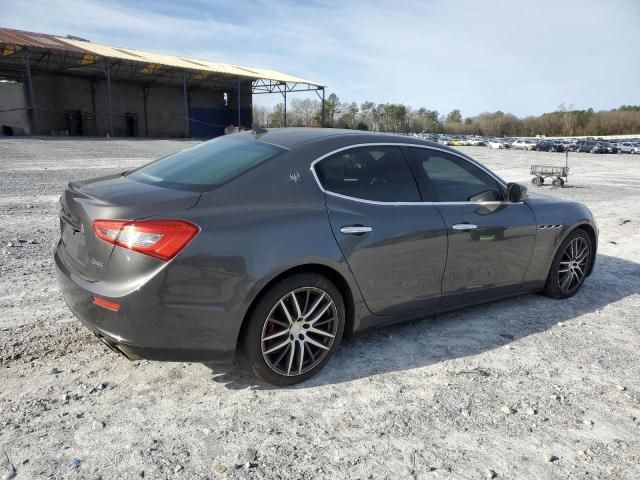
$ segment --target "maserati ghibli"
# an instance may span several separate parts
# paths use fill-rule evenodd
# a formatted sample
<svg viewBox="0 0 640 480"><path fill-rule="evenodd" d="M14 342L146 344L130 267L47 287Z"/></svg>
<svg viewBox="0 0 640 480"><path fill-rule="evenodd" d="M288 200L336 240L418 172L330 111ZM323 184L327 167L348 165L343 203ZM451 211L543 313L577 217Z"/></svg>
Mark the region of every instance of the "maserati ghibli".
<svg viewBox="0 0 640 480"><path fill-rule="evenodd" d="M283 387L303 381L321 371L344 338L362 330L395 322L419 319L497 299L536 292L558 299L574 296L593 269L599 233L590 210L580 203L527 193L526 187L506 181L456 149L406 136L331 129L286 128L257 130L223 136L165 157L134 170L88 180L70 182L60 199L61 237L54 254L58 280L68 308L110 349L131 359L200 362L230 362L238 353L261 380Z"/></svg>

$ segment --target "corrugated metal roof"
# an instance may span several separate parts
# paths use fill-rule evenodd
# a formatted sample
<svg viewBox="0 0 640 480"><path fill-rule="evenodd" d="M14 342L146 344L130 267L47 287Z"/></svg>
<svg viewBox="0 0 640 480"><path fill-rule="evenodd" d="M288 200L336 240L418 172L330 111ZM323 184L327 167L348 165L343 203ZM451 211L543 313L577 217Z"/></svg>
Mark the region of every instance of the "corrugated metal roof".
<svg viewBox="0 0 640 480"><path fill-rule="evenodd" d="M10 44L25 47L33 47L54 49L76 51L74 52L82 51L73 46L65 43L56 37L52 35L16 30L4 28L0 28L0 43Z"/></svg>
<svg viewBox="0 0 640 480"><path fill-rule="evenodd" d="M134 49L111 46L87 41L44 34L0 28L0 43L11 44L24 47L32 47L62 50L94 54L106 58L125 60L149 64L154 64L209 73L214 73L239 77L270 80L291 83L301 83L321 87L326 86L318 82L297 77L269 69L249 67L237 65L149 52Z"/></svg>

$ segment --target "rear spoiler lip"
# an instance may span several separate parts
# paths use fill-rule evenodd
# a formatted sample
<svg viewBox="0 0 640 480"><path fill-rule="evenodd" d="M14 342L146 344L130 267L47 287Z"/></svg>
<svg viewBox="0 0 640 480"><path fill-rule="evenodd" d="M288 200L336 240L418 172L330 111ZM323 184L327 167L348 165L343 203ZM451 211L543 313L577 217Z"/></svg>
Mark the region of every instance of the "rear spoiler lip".
<svg viewBox="0 0 640 480"><path fill-rule="evenodd" d="M89 184L98 179L102 180L108 178L116 178L124 176L125 172L121 172L116 174L105 177L98 177L86 180L81 180L69 181L67 185L67 190L84 198L101 205L111 207L126 206L126 204L115 204L95 194L88 192L84 187ZM130 221L142 220L154 218L180 218L178 213L195 208L202 200L206 192L188 192L194 195L193 202L190 206L183 208L173 209L161 212L152 212L141 215L135 215L130 218L122 219ZM167 187L161 187L170 190L174 190Z"/></svg>
<svg viewBox="0 0 640 480"><path fill-rule="evenodd" d="M73 192L81 195L92 200L99 201L99 202L103 201L103 200L96 196L92 195L84 190L82 188L82 182L72 181L68 183L68 189Z"/></svg>
<svg viewBox="0 0 640 480"><path fill-rule="evenodd" d="M192 205L185 209L171 210L164 212L151 213L136 217L122 220L132 221L149 219L154 218L162 218L160 217L173 218L179 212L181 212L195 208L199 204L203 197L204 193L198 193L197 197ZM107 202L103 199L97 196L91 194L82 189L81 182L72 181L68 183L68 189L75 193L82 195L84 197L93 201L102 203L109 206L116 206ZM72 226L75 226L70 222Z"/></svg>
<svg viewBox="0 0 640 480"><path fill-rule="evenodd" d="M81 193L86 196L95 199L100 200L100 198L92 195L86 192L83 188L85 185L101 180L113 179L121 177L127 172L121 172L114 174L105 176L95 177L83 180L69 181L67 185L70 190Z"/></svg>

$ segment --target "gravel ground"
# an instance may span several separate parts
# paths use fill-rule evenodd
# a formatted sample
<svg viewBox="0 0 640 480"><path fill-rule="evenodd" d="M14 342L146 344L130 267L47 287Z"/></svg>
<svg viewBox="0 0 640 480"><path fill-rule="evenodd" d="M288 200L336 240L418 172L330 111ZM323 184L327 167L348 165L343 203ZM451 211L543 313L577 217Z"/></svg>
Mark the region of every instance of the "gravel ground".
<svg viewBox="0 0 640 480"><path fill-rule="evenodd" d="M0 139L0 478L34 479L39 478L180 478L475 479L604 479L640 479L640 194L640 156L571 154L572 172L567 189L533 188L551 195L583 201L592 209L601 228L600 247L595 271L575 297L561 302L530 294L468 310L363 334L344 344L319 377L290 389L273 389L258 383L240 368L176 363L130 362L110 352L71 316L60 295L53 272L52 251L58 237L57 200L67 181L109 174L132 167L196 143L187 141L35 139ZM508 179L527 182L530 163L564 163L563 154L502 151L469 146L462 149Z"/></svg>

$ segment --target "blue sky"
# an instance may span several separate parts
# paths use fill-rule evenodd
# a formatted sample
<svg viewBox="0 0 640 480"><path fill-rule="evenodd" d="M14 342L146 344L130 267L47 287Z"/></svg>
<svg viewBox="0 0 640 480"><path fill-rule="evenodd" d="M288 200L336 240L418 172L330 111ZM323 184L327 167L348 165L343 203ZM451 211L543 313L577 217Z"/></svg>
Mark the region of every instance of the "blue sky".
<svg viewBox="0 0 640 480"><path fill-rule="evenodd" d="M69 34L108 44L268 68L323 82L344 101L402 102L415 108L423 106L444 113L459 107L465 117L496 109L524 116L554 110L561 103L579 108L609 109L624 104L640 104L640 0L485 0L361 1L315 0L311 1L275 0L228 1L196 0L169 1L32 0L15 2L3 9L0 26L63 35ZM256 95L256 103L275 103L279 97Z"/></svg>

